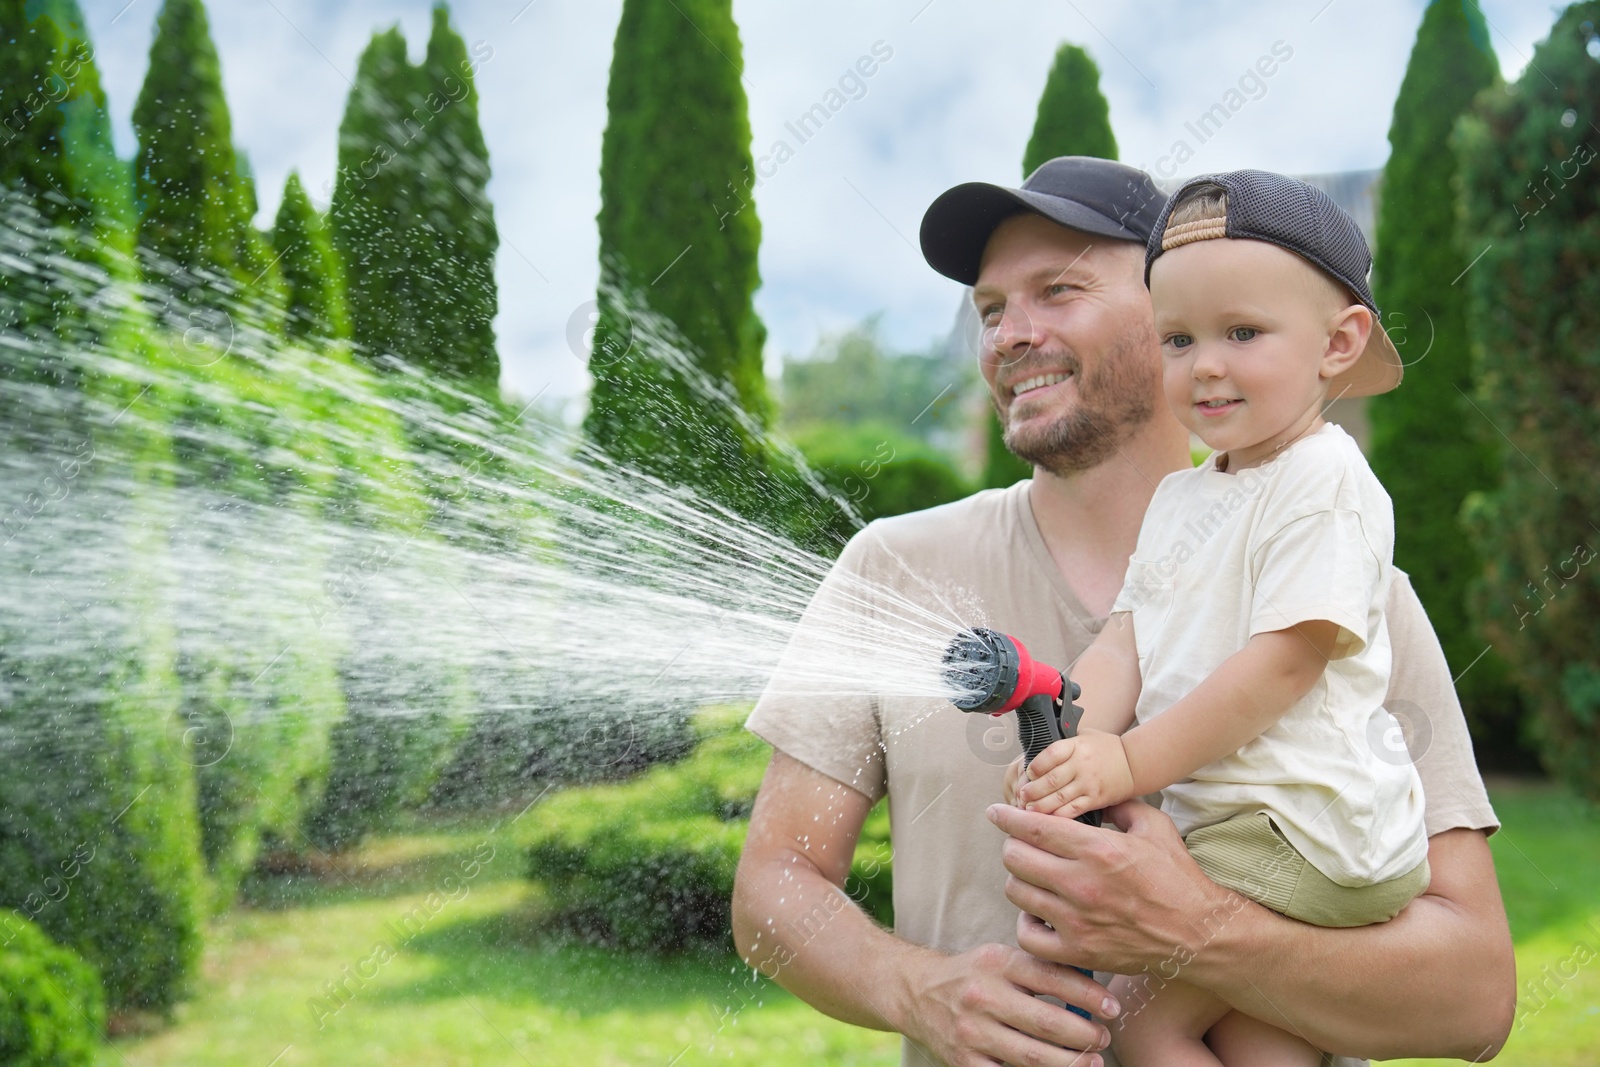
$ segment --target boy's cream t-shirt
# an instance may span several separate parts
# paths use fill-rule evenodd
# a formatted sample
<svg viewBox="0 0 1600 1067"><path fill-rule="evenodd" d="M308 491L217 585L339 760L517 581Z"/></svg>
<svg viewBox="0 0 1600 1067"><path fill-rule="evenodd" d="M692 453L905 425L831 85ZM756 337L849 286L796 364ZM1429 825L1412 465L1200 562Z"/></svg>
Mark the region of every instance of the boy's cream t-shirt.
<svg viewBox="0 0 1600 1067"><path fill-rule="evenodd" d="M1402 730L1385 706L1391 670L1391 645L1385 610L1392 580L1393 523L1391 502L1351 437L1329 422L1261 465L1235 474L1217 470L1217 453L1196 468L1172 473L1161 482L1148 508L1114 613L1131 611L1142 681L1136 715L1140 724L1152 721L1199 685L1253 636L1314 620L1331 620L1341 628L1335 656L1311 691L1257 737L1163 791L1163 806L1182 834L1238 816L1267 811L1296 849L1333 882L1353 887L1385 881L1410 871L1427 856L1422 783L1410 759L1397 759L1388 741Z"/></svg>

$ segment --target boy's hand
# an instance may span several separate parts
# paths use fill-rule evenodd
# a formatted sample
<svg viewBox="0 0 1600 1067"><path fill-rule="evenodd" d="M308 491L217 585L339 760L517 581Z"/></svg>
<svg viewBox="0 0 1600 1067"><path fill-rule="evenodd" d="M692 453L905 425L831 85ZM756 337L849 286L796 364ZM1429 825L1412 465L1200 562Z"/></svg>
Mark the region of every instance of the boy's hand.
<svg viewBox="0 0 1600 1067"><path fill-rule="evenodd" d="M1120 735L1085 729L1075 737L1053 743L1035 758L1027 772L1029 778L1017 792L1017 801L1027 809L1048 813L1054 812L1071 818L1127 800L1134 795L1132 775Z"/></svg>

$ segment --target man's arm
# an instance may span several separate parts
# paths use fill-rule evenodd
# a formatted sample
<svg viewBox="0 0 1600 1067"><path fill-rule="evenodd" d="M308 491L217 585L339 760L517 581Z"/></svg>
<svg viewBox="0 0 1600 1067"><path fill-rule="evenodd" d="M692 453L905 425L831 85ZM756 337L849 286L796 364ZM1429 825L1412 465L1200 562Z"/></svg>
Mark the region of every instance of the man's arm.
<svg viewBox="0 0 1600 1067"><path fill-rule="evenodd" d="M1446 1055L1478 1061L1496 1055L1510 1032L1515 1006L1515 973L1511 942L1485 833L1460 827L1429 838L1430 887L1390 922L1355 928L1321 928L1286 918L1210 882L1189 856L1169 817L1137 800L1108 809L1107 816L1125 834L998 804L989 809L990 818L1011 836L1002 855L1010 873L1005 895L1022 910L1017 943L1035 956L1131 975L1151 972L1151 987L1179 975L1213 992L1238 1010L1302 1036L1324 1051L1379 1059Z"/></svg>
<svg viewBox="0 0 1600 1067"><path fill-rule="evenodd" d="M736 945L745 962L826 1014L861 1027L901 1032L941 1062L968 1067L990 1067L1000 1061L1063 1067L1100 1067L1101 1060L1070 1049L1103 1049L1110 1039L1106 1028L1034 997L1043 992L1107 1016L1108 990L1070 968L1036 959L1014 947L990 943L953 957L909 942L878 926L849 899L843 888L860 830L872 805L868 797L779 752L775 752L758 795L735 882L733 924Z"/></svg>

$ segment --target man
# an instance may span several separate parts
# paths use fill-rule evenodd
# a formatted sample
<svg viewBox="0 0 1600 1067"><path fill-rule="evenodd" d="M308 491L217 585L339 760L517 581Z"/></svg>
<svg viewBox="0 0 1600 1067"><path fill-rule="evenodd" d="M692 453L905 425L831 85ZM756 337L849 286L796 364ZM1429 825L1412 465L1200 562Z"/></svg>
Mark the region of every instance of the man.
<svg viewBox="0 0 1600 1067"><path fill-rule="evenodd" d="M1280 916L1211 884L1188 856L1169 818L1138 800L1110 809L1105 830L996 804L1016 745L995 750L985 717L966 715L930 696L805 697L769 690L747 724L776 748L753 814L734 896L734 937L746 960L819 1009L850 1023L904 1034L903 1064L1102 1064L1109 1035L1103 1022L1142 1005L1114 1003L1105 987L1067 965L1141 976L1151 997L1180 973L1240 1010L1342 1056L1495 1055L1509 1031L1514 1007L1513 951L1485 837L1499 827L1482 788L1443 655L1408 581L1398 573L1388 605L1394 663L1387 707L1402 721L1424 785L1432 885L1390 923L1352 929L1314 928ZM852 539L809 609L796 640L852 610L890 628L953 615L1017 635L1041 661L1069 665L1106 621L1153 490L1166 474L1190 465L1187 434L1162 401L1159 348L1143 279L1143 248L1162 202L1146 174L1108 161L1066 156L1041 166L1018 191L972 182L942 194L924 217L921 246L931 266L972 289L986 331L980 361L1012 451L1035 465L1034 479L924 512L878 521ZM889 795L895 867L895 933L878 928L843 895L857 834L874 801ZM1037 995L1089 1009L1087 1021Z"/></svg>

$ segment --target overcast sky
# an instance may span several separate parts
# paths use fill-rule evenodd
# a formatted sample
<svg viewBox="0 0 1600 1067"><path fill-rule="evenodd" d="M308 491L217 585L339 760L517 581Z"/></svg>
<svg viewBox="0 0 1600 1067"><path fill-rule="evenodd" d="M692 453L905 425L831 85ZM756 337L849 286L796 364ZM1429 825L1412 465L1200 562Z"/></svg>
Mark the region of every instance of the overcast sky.
<svg viewBox="0 0 1600 1067"><path fill-rule="evenodd" d="M1095 56L1123 161L1154 170L1184 140L1194 155L1183 165L1163 164L1177 176L1249 166L1300 174L1381 167L1391 109L1425 3L1421 0L1065 0L1025 3L1014 0L809 0L805 3L736 0L756 158L782 138L796 150L756 192L763 237L757 305L770 330L768 360L810 352L818 337L881 312L885 338L906 350L923 350L948 333L959 286L931 272L914 246L921 214L939 191L965 180L1014 184L1053 51L1067 40ZM577 397L587 389L588 375L566 341L572 312L592 297L597 271L598 166L610 53L621 0L459 0L451 7L458 32L493 51L478 73L482 120L494 174L490 188L500 234L498 334L505 390L519 396ZM321 201L335 169L337 130L360 52L373 32L399 22L418 60L429 29L431 0L213 0L208 4L237 142L248 154L258 179L263 225L269 224L291 168ZM160 0L88 0L84 5L124 156L134 150L129 116L144 74ZM1537 0L1482 0L1502 73L1518 77L1560 9ZM801 145L784 127L816 103L874 46L891 55L816 135ZM1274 45L1288 54L1216 134L1202 144L1185 125L1220 101Z"/></svg>

